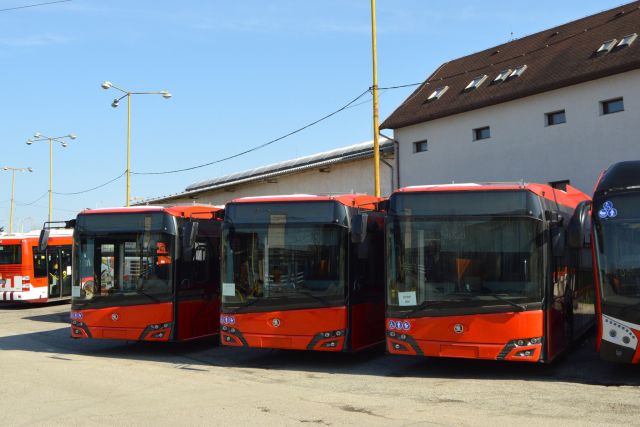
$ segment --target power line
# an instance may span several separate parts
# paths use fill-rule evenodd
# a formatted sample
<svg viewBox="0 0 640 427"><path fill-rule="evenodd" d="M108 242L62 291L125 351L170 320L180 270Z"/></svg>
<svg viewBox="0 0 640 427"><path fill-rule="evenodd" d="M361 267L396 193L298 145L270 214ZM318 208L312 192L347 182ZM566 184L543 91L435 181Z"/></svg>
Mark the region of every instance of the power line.
<svg viewBox="0 0 640 427"><path fill-rule="evenodd" d="M298 133L323 121L343 111L348 108L371 90L367 89L355 98L343 106L336 110L306 125L277 138L243 151L217 160L194 166L173 170L157 172L132 172L132 174L139 175L158 175L178 173L197 169L219 163L253 152L282 140L288 137Z"/></svg>
<svg viewBox="0 0 640 427"><path fill-rule="evenodd" d="M49 5L59 3L70 2L73 0L60 0L56 1L48 2L43 3L33 4L22 6L8 8L0 9L0 12L16 10L20 9L31 8L41 6Z"/></svg>
<svg viewBox="0 0 640 427"><path fill-rule="evenodd" d="M17 204L21 206L28 206L33 205L39 201L43 198L48 194L48 191L47 191L39 197L33 201L28 203L21 203L16 201L16 205Z"/></svg>
<svg viewBox="0 0 640 427"><path fill-rule="evenodd" d="M378 90L386 90L403 88L417 86L418 86L424 83L422 82L418 82L420 83L414 83L399 85L395 86L383 87L379 87Z"/></svg>
<svg viewBox="0 0 640 427"><path fill-rule="evenodd" d="M104 183L94 187L85 190L73 192L53 192L53 194L66 196L69 195L76 195L90 192L98 189L103 187L116 181L122 177L126 174L126 170L118 176Z"/></svg>

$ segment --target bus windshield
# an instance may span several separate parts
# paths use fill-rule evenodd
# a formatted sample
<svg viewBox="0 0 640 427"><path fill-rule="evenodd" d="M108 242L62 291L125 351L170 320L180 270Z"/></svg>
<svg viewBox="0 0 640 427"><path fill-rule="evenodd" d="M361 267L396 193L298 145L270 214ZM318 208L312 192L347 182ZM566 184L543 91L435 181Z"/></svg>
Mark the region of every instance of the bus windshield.
<svg viewBox="0 0 640 427"><path fill-rule="evenodd" d="M11 245L0 245L0 265L15 264L21 264L22 253L21 252L21 245L17 244L13 244Z"/></svg>
<svg viewBox="0 0 640 427"><path fill-rule="evenodd" d="M95 215L90 219L99 225L99 231L94 231L86 221L82 225L82 231L77 230L74 237L72 305L76 308L103 306L132 305L159 302L166 302L171 300L173 292L174 252L174 235L157 230L164 228L162 215L129 215L122 215L125 223L128 216L141 216L145 230L121 232L122 228L129 228L115 222L112 232L104 228L110 221L100 222L100 215Z"/></svg>
<svg viewBox="0 0 640 427"><path fill-rule="evenodd" d="M505 305L518 306L522 304L543 301L543 282L542 221L533 218L474 216L454 216L447 219L432 219L425 217L396 217L387 224L387 269L388 305L407 310L460 308Z"/></svg>
<svg viewBox="0 0 640 427"><path fill-rule="evenodd" d="M612 197L594 206L596 210L595 231L596 249L603 301L620 305L640 304L640 194L636 193L629 194Z"/></svg>
<svg viewBox="0 0 640 427"><path fill-rule="evenodd" d="M261 311L344 305L345 289L347 234L346 228L338 225L323 224L319 225L274 223L274 224L234 226L225 227L222 263L223 276L222 293L223 307L231 312L246 311L250 305L252 310Z"/></svg>

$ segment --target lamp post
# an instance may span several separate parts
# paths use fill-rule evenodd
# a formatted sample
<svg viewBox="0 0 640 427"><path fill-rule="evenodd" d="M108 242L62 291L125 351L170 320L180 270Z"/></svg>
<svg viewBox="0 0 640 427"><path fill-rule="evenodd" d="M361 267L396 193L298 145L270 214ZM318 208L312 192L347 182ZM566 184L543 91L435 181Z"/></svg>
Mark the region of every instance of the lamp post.
<svg viewBox="0 0 640 427"><path fill-rule="evenodd" d="M33 169L31 167L25 168L19 168L7 166L4 166L2 169L6 171L12 171L11 190L10 212L9 225L9 234L13 233L12 232L12 220L13 216L14 196L14 190L15 172L33 172Z"/></svg>
<svg viewBox="0 0 640 427"><path fill-rule="evenodd" d="M38 132L36 132L33 137L33 139L28 139L26 142L27 145L31 145L35 142L48 141L50 150L49 151L49 204L48 221L52 221L52 176L53 164L52 160L53 152L53 143L56 142L60 144L64 149L68 144L63 140L67 139L74 140L78 137L73 133L66 135L58 137L52 137L44 135Z"/></svg>
<svg viewBox="0 0 640 427"><path fill-rule="evenodd" d="M171 93L165 90L154 92L133 92L125 90L114 85L110 81L106 81L100 85L103 89L107 90L113 88L125 94L118 98L114 99L111 105L114 109L119 106L119 102L126 97L127 99L127 154L126 177L126 206L130 207L130 163L131 141L130 135L131 125L131 95L161 95L163 98L168 99L172 97Z"/></svg>
<svg viewBox="0 0 640 427"><path fill-rule="evenodd" d="M377 65L376 31L376 23L375 0L371 0L371 16L372 38L372 66L373 82L372 86L373 104L373 131L374 167L374 189L375 197L380 197L380 156L379 149L378 98Z"/></svg>

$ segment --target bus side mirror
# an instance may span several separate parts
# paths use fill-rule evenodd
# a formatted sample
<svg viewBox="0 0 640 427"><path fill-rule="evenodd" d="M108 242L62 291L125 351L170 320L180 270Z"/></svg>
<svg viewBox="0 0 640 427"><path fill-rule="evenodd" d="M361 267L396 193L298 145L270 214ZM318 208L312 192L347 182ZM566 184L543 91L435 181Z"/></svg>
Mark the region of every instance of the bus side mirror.
<svg viewBox="0 0 640 427"><path fill-rule="evenodd" d="M546 210L545 213L545 217L549 222L551 226L560 226L564 223L564 219L559 213L554 211Z"/></svg>
<svg viewBox="0 0 640 427"><path fill-rule="evenodd" d="M351 219L351 239L352 243L362 243L366 239L367 229L367 222L368 216L366 213L354 215Z"/></svg>
<svg viewBox="0 0 640 427"><path fill-rule="evenodd" d="M552 255L555 257L560 257L564 256L565 250L566 237L566 233L565 229L559 226L554 226L550 228L552 251Z"/></svg>
<svg viewBox="0 0 640 427"><path fill-rule="evenodd" d="M568 226L568 244L571 249L578 249L589 248L591 245L590 237L591 224L590 213L591 201L583 201L577 206Z"/></svg>
<svg viewBox="0 0 640 427"><path fill-rule="evenodd" d="M190 221L184 224L183 230L183 234L182 247L183 255L185 259L193 259L193 250L195 246L199 223L194 221Z"/></svg>
<svg viewBox="0 0 640 427"><path fill-rule="evenodd" d="M46 249L48 245L48 241L50 233L50 230L46 228L43 228L40 233L40 234L38 242L38 250L43 253Z"/></svg>

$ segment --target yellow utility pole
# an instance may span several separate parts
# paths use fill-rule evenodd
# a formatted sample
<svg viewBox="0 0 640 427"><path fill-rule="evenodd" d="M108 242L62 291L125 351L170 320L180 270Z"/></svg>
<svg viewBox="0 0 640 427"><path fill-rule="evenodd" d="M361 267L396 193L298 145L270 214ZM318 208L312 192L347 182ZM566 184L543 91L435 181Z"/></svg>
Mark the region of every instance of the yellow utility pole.
<svg viewBox="0 0 640 427"><path fill-rule="evenodd" d="M35 142L48 141L50 147L49 154L49 202L48 221L52 221L52 193L53 171L52 173L53 165L52 157L53 155L53 143L56 142L60 144L64 149L68 144L63 140L66 139L74 140L78 137L73 133L66 135L58 137L52 137L43 135L38 132L34 134L34 139L28 139L26 142L27 145L31 145Z"/></svg>
<svg viewBox="0 0 640 427"><path fill-rule="evenodd" d="M15 172L33 172L33 169L31 167L25 168L18 168L6 166L2 168L3 170L12 172L11 189L10 213L9 224L9 234L13 233L12 232L12 220L13 216L14 198L14 190Z"/></svg>
<svg viewBox="0 0 640 427"><path fill-rule="evenodd" d="M113 88L125 94L120 97L115 99L114 100L111 105L114 108L118 107L120 101L126 97L127 99L127 151L126 174L126 197L125 206L130 207L130 181L131 167L130 169L131 145L130 131L131 129L131 95L142 95L146 94L151 95L161 95L163 98L168 99L172 97L171 93L165 90L154 92L135 92L127 91L114 85L111 81L106 81L101 84L102 88L106 90Z"/></svg>
<svg viewBox="0 0 640 427"><path fill-rule="evenodd" d="M372 90L373 100L373 139L374 161L374 192L376 197L380 197L380 164L379 135L378 98L377 65L376 29L375 0L371 0L371 12L372 34L372 46L373 78Z"/></svg>

